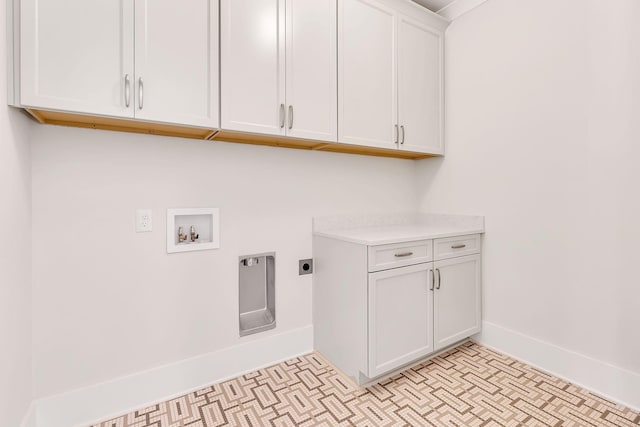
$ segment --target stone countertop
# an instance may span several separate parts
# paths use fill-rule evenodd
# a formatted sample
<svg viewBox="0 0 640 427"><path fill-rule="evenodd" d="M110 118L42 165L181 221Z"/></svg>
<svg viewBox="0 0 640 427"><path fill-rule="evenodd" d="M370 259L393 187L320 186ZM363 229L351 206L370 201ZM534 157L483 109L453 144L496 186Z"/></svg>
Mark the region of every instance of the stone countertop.
<svg viewBox="0 0 640 427"><path fill-rule="evenodd" d="M484 233L484 217L478 216L430 214L422 213L409 213L411 214L339 216L313 218L313 235L341 240L353 243L371 246L447 237Z"/></svg>

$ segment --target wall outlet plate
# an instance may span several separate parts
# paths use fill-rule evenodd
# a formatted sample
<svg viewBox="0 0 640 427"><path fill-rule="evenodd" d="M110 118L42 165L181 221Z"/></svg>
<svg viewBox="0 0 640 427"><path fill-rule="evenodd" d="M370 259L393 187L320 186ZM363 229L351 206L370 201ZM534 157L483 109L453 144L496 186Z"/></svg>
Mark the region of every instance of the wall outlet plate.
<svg viewBox="0 0 640 427"><path fill-rule="evenodd" d="M141 232L152 232L152 209L136 209L136 232L140 233Z"/></svg>
<svg viewBox="0 0 640 427"><path fill-rule="evenodd" d="M303 275L312 274L313 270L313 260L311 259L302 259L304 260L299 260L299 275Z"/></svg>

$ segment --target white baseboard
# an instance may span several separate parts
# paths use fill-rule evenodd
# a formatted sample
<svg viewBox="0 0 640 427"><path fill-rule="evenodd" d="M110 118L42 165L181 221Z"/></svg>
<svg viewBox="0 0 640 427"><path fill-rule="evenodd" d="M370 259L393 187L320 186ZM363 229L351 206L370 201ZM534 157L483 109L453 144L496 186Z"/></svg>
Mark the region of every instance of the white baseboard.
<svg viewBox="0 0 640 427"><path fill-rule="evenodd" d="M483 322L483 329L481 333L473 337L475 341L490 348L520 360L581 387L588 389L609 400L620 403L635 411L640 411L640 374L633 372L558 346L488 322Z"/></svg>
<svg viewBox="0 0 640 427"><path fill-rule="evenodd" d="M312 325L299 329L242 344L211 353L66 393L34 401L20 427L85 427L97 421L104 420L202 388L214 383L304 354L311 352L313 348L313 332ZM635 411L640 411L640 374L632 372L488 322L483 322L483 332L473 337L475 341L592 391L608 399L622 404Z"/></svg>
<svg viewBox="0 0 640 427"><path fill-rule="evenodd" d="M24 421L22 427L86 427L97 421L101 421L193 391L221 381L313 351L313 332L312 325L302 328L252 341L218 351L73 391L34 401L32 408L35 408L35 423L33 415Z"/></svg>

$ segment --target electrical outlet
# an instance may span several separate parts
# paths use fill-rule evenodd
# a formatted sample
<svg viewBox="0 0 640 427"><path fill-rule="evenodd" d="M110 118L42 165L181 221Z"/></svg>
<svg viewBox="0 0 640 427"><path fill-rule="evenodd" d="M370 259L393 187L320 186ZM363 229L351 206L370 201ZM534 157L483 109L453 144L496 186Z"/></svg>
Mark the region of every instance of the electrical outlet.
<svg viewBox="0 0 640 427"><path fill-rule="evenodd" d="M313 272L313 260L311 259L302 259L304 260L299 260L299 275L303 275L312 274Z"/></svg>
<svg viewBox="0 0 640 427"><path fill-rule="evenodd" d="M152 209L137 209L136 212L136 232L140 233L141 232L152 232Z"/></svg>

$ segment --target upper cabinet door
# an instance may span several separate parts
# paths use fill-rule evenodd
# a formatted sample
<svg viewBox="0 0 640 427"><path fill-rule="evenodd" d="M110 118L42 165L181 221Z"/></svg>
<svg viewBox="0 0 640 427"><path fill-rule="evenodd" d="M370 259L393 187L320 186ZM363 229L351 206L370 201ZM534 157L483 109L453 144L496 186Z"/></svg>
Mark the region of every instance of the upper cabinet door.
<svg viewBox="0 0 640 427"><path fill-rule="evenodd" d="M444 154L443 135L443 34L418 21L400 15L398 22L398 120L401 127L400 148L411 151L438 154Z"/></svg>
<svg viewBox="0 0 640 427"><path fill-rule="evenodd" d="M177 2L170 0L135 0L135 64L136 72L134 96L136 118L155 121L206 127L218 127L219 116L218 105L218 0L184 0Z"/></svg>
<svg viewBox="0 0 640 427"><path fill-rule="evenodd" d="M336 48L337 28L336 0L288 0L286 6L286 31L287 49L286 53L287 71L286 79L287 119L287 135L292 137L337 142L337 53Z"/></svg>
<svg viewBox="0 0 640 427"><path fill-rule="evenodd" d="M132 99L134 74L133 59L133 0L96 1L76 0L53 1L23 0L21 4L21 104L27 107L32 106L42 108L110 116L133 117Z"/></svg>
<svg viewBox="0 0 640 427"><path fill-rule="evenodd" d="M221 0L221 120L223 129L267 134L284 135L286 114L285 97L285 7L284 0Z"/></svg>
<svg viewBox="0 0 640 427"><path fill-rule="evenodd" d="M339 142L387 148L396 148L397 101L396 54L396 20L394 10L374 0L339 0L338 71Z"/></svg>

